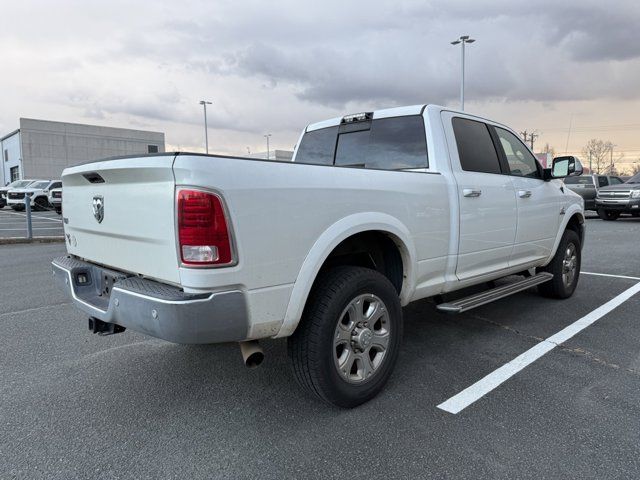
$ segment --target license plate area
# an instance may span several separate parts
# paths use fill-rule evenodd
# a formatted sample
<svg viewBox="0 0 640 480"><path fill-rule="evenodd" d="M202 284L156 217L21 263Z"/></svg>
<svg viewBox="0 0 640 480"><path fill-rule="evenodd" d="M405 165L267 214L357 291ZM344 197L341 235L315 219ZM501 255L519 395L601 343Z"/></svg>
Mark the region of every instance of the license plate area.
<svg viewBox="0 0 640 480"><path fill-rule="evenodd" d="M100 269L99 273L100 277L98 295L109 300L114 284L121 280L127 278L127 276L123 274L109 270L105 269Z"/></svg>

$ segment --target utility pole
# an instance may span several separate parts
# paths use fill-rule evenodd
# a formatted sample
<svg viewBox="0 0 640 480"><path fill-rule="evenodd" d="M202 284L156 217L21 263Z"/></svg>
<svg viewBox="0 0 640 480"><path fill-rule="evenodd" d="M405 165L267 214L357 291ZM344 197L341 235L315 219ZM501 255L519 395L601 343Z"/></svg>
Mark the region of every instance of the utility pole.
<svg viewBox="0 0 640 480"><path fill-rule="evenodd" d="M531 150L533 153L534 149L534 142L538 137L539 135L532 132L529 137L530 141Z"/></svg>
<svg viewBox="0 0 640 480"><path fill-rule="evenodd" d="M524 131L519 133L523 136L523 139L525 143L528 141L528 131L526 130Z"/></svg>
<svg viewBox="0 0 640 480"><path fill-rule="evenodd" d="M269 140L272 135L273 134L270 133L263 135L266 139L267 149L267 154L266 159L268 160L270 156L270 151Z"/></svg>
<svg viewBox="0 0 640 480"><path fill-rule="evenodd" d="M465 71L465 44L475 42L475 39L471 39L468 35L458 37L460 39L450 42L452 45L456 45L461 44L461 73L460 96L460 107L461 111L464 111L464 93Z"/></svg>
<svg viewBox="0 0 640 480"><path fill-rule="evenodd" d="M207 115L207 105L211 105L212 103L213 102L202 100L198 104L203 105L204 109L204 117L205 139L205 147L207 155L209 153L208 144L208 136Z"/></svg>

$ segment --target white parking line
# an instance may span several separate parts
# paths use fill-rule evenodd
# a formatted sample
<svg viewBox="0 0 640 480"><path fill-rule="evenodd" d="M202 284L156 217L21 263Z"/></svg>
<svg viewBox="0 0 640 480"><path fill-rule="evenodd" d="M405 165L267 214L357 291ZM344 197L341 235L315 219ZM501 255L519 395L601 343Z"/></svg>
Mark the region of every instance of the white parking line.
<svg viewBox="0 0 640 480"><path fill-rule="evenodd" d="M437 406L441 409L455 415L493 390L520 371L547 353L568 340L619 306L640 291L640 283L637 283L609 301L552 336L544 340L506 364L494 371L466 389Z"/></svg>
<svg viewBox="0 0 640 480"><path fill-rule="evenodd" d="M62 230L62 226L59 227L35 227L32 229L35 233L36 232L40 230ZM27 229L23 227L21 228L0 228L0 231L22 231Z"/></svg>
<svg viewBox="0 0 640 480"><path fill-rule="evenodd" d="M60 219L50 218L32 214L32 218L36 218L44 220L59 222L63 221ZM26 214L23 214L15 212L2 212L9 215L15 215L19 216L23 218L26 218Z"/></svg>
<svg viewBox="0 0 640 480"><path fill-rule="evenodd" d="M621 275L606 274L602 273L588 272L581 271L580 274L599 276L617 278L627 279L634 280L640 280L640 277L627 276Z"/></svg>

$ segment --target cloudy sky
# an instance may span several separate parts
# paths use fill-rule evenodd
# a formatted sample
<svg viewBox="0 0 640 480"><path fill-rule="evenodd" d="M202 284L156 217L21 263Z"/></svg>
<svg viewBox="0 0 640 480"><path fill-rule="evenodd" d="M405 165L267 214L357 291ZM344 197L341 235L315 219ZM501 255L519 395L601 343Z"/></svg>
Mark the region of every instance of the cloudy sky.
<svg viewBox="0 0 640 480"><path fill-rule="evenodd" d="M16 129L19 116L165 131L168 149L203 150L202 111L197 101L203 98L213 101L209 116L211 151L235 154L265 150L263 133L272 132L272 147L291 150L303 125L329 117L390 106L425 103L458 106L460 50L449 43L463 33L478 39L468 48L466 110L510 124L514 129L539 131L538 147L548 142L558 151L578 152L590 137L614 141L629 162L640 158L640 4L637 0L425 1L270 1L183 0L179 2L107 0L22 1L5 3L0 11L0 134Z"/></svg>

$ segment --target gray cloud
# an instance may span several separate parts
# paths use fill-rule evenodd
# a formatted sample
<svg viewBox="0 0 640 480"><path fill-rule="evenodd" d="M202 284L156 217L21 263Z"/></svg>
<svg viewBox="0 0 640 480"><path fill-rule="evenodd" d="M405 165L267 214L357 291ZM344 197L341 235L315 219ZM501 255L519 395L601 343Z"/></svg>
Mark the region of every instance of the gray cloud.
<svg viewBox="0 0 640 480"><path fill-rule="evenodd" d="M7 6L4 18L14 18L0 33L0 48L6 53L3 68L13 74L0 77L0 89L16 92L14 112L4 104L0 124L10 124L10 116L22 116L27 105L34 116L46 101L51 110L68 108L89 119L139 122L191 132L202 122L197 100L207 97L215 101L209 117L211 128L256 135L268 129L290 135L306 123L354 109L421 103L455 103L458 96L460 52L448 42L466 32L479 40L468 48L467 99L478 102L552 102L606 99L640 99L636 83L640 75L640 42L636 42L636 25L640 23L640 4L635 0L623 0L610 4L592 0L482 1L466 0L430 1L391 0L377 2L328 0L309 5L287 0L275 2L218 0L214 1L186 0L180 3L134 2L115 0L40 2L25 0ZM182 133L180 144L197 135ZM43 14L33 18L34 8ZM38 103L28 103L37 95Z"/></svg>

